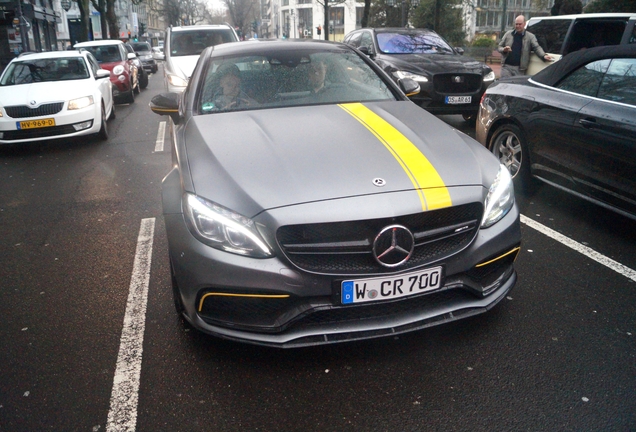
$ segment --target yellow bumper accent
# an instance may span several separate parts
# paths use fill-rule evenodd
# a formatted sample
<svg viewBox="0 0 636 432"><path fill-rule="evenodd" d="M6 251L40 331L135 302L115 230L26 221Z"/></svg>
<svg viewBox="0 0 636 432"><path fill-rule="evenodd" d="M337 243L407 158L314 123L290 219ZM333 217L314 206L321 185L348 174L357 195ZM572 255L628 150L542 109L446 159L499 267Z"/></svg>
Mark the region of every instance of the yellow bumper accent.
<svg viewBox="0 0 636 432"><path fill-rule="evenodd" d="M500 256L486 262L485 262L475 265L476 268L482 267L490 264L511 254L515 253L515 254L519 252L520 251L520 247L516 247ZM516 257L515 255L515 259L516 261Z"/></svg>
<svg viewBox="0 0 636 432"><path fill-rule="evenodd" d="M401 166L412 182L419 196L424 211L452 206L450 195L442 179L434 167L430 162L413 143L394 127L381 117L360 103L338 105L366 127L389 151Z"/></svg>
<svg viewBox="0 0 636 432"><path fill-rule="evenodd" d="M280 295L270 295L248 294L244 294L222 293L212 293L206 293L200 300L198 311L201 312L204 302L206 298L211 296L228 297L256 298L279 299L289 298L291 296L282 294Z"/></svg>

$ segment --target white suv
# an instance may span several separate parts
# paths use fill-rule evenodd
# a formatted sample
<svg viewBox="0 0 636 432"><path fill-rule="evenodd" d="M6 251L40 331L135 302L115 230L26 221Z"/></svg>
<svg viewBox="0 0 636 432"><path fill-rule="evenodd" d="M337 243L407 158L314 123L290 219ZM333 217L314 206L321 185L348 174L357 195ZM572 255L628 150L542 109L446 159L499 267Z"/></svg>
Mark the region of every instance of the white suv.
<svg viewBox="0 0 636 432"><path fill-rule="evenodd" d="M526 29L535 35L543 50L556 60L569 53L582 49L608 45L636 44L636 13L598 13L596 14L588 14L535 17L528 20ZM542 61L538 56L532 56L528 69L528 75L533 75L550 64Z"/></svg>
<svg viewBox="0 0 636 432"><path fill-rule="evenodd" d="M239 40L236 31L229 25L223 24L221 25L210 25L175 27L170 27L167 31L164 50L165 56L164 72L167 90L171 92L182 92L185 88L202 51L207 47L229 42L235 42Z"/></svg>

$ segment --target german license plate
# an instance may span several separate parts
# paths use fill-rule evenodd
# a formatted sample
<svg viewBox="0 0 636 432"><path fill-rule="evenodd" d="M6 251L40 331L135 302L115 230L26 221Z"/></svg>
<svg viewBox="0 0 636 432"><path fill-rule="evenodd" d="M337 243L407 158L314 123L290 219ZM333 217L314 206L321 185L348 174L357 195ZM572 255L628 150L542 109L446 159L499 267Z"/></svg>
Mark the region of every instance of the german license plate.
<svg viewBox="0 0 636 432"><path fill-rule="evenodd" d="M341 300L343 304L359 303L394 299L404 297L438 289L442 283L442 266L397 276L350 280L343 281L341 284Z"/></svg>
<svg viewBox="0 0 636 432"><path fill-rule="evenodd" d="M471 103L472 97L470 96L446 96L445 101L446 104L466 104Z"/></svg>
<svg viewBox="0 0 636 432"><path fill-rule="evenodd" d="M27 129L31 129L48 127L55 126L55 122L54 118L48 118L44 119L26 121L16 122L17 130Z"/></svg>

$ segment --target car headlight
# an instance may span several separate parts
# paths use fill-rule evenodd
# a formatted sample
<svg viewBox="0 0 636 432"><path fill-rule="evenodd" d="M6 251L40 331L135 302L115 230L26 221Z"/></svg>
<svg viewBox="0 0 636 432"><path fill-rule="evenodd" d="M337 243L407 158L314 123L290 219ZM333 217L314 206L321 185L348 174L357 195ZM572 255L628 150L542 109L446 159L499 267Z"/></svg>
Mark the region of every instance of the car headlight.
<svg viewBox="0 0 636 432"><path fill-rule="evenodd" d="M398 70L393 72L393 75L398 79L408 78L413 80L417 82L429 82L428 78L422 75L417 74L410 72Z"/></svg>
<svg viewBox="0 0 636 432"><path fill-rule="evenodd" d="M514 188L511 176L508 170L505 166L500 164L499 171L494 181L490 187L485 203L485 209L481 224L481 228L488 228L503 218L507 214L514 204Z"/></svg>
<svg viewBox="0 0 636 432"><path fill-rule="evenodd" d="M68 106L68 110L75 110L84 108L94 104L94 101L93 96L86 96L84 97L79 98L72 100L70 100Z"/></svg>
<svg viewBox="0 0 636 432"><path fill-rule="evenodd" d="M119 75L123 74L125 69L124 68L122 65L118 65L114 67L112 71L114 75Z"/></svg>
<svg viewBox="0 0 636 432"><path fill-rule="evenodd" d="M176 75L168 74L167 78L169 83L174 86L179 87L183 87L187 86L187 81L180 77Z"/></svg>
<svg viewBox="0 0 636 432"><path fill-rule="evenodd" d="M273 253L257 231L254 221L248 218L212 202L203 199L187 192L184 196L184 208L191 232L200 241L214 248L241 255L259 258L271 257Z"/></svg>
<svg viewBox="0 0 636 432"><path fill-rule="evenodd" d="M495 75L494 71L492 71L485 76L484 75L483 81L486 82L490 82L495 80Z"/></svg>

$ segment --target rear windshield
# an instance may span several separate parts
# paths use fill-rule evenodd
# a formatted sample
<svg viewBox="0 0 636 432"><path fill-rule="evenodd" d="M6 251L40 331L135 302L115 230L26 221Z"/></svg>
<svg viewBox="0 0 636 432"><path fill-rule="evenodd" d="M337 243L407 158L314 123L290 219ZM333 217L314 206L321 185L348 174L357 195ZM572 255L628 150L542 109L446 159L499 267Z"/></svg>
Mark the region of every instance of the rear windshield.
<svg viewBox="0 0 636 432"><path fill-rule="evenodd" d="M6 72L2 78L0 85L5 86L28 84L36 82L45 82L60 81L84 79L89 78L89 73L85 62L83 58L74 57L72 58L63 58L32 60L14 62L9 65Z"/></svg>
<svg viewBox="0 0 636 432"><path fill-rule="evenodd" d="M103 63L118 62L125 60L122 55L121 51L118 46L114 45L108 45L104 46L97 46L81 47L87 50L93 54L99 63Z"/></svg>
<svg viewBox="0 0 636 432"><path fill-rule="evenodd" d="M135 52L136 51L142 52L145 51L150 51L151 49L149 44L144 42L143 43L139 42L140 43L132 43L132 46Z"/></svg>
<svg viewBox="0 0 636 432"><path fill-rule="evenodd" d="M582 49L610 45L616 45L620 44L627 22L625 18L617 19L581 19L574 21L570 19L534 19L529 22L527 29L536 36L539 43L546 53L559 54L564 55Z"/></svg>
<svg viewBox="0 0 636 432"><path fill-rule="evenodd" d="M236 41L235 35L231 29L225 29L212 29L172 32L170 42L170 55L175 56L198 55L207 47L217 45L224 43Z"/></svg>

